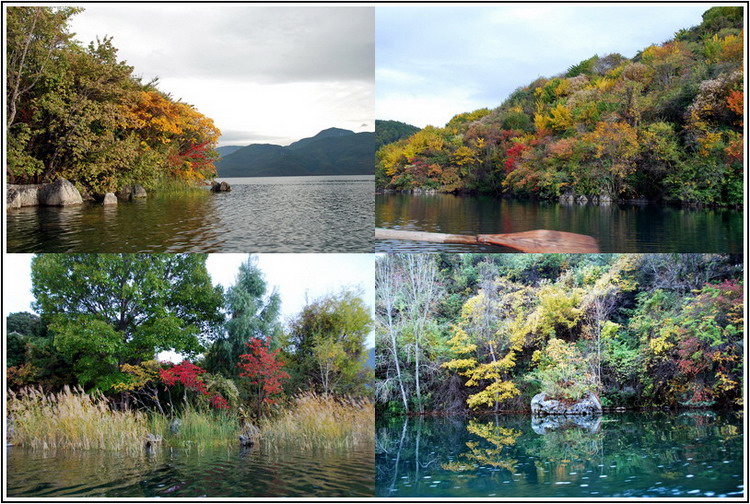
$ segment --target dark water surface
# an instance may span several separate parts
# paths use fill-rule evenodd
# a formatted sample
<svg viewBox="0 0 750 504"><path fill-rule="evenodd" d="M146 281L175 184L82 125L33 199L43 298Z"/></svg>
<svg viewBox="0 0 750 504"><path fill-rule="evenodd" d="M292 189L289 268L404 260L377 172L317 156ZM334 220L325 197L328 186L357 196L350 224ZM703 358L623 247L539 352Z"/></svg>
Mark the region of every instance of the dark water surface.
<svg viewBox="0 0 750 504"><path fill-rule="evenodd" d="M574 427L546 431L532 426L531 417L523 415L460 417L378 419L376 445L376 495L387 497L659 497L743 497L744 485L742 417L740 413L694 411L679 413L627 413L606 415L588 428Z"/></svg>
<svg viewBox="0 0 750 504"><path fill-rule="evenodd" d="M376 226L394 229L459 234L494 234L543 229L571 232L593 236L598 241L601 252L626 252L741 253L743 244L743 213L738 210L683 208L652 204L637 205L613 203L605 206L569 204L479 196L440 194L375 194ZM376 242L376 252L436 252L509 252L513 250L502 247L422 243L390 240Z"/></svg>
<svg viewBox="0 0 750 504"><path fill-rule="evenodd" d="M120 452L90 451L34 451L12 447L8 449L7 482L8 497L197 497L202 496L219 497L304 496L316 497L331 496L365 497L374 495L374 472L373 449L371 445L347 451L304 454L294 450L267 453L258 447L241 453L239 449L219 448L187 451L163 448L151 455L142 454L130 455Z"/></svg>
<svg viewBox="0 0 750 504"><path fill-rule="evenodd" d="M82 206L62 208L46 207L29 207L7 212L7 252L373 252L374 176L319 176L314 177L275 177L222 179L231 183L232 192L203 195L173 196L121 203L114 207L87 204Z"/></svg>

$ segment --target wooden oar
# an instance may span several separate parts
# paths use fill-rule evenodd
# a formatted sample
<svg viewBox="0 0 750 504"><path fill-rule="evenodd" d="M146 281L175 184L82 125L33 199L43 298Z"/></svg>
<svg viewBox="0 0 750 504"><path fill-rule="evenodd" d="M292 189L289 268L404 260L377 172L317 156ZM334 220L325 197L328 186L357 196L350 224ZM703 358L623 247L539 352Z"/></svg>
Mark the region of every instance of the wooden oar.
<svg viewBox="0 0 750 504"><path fill-rule="evenodd" d="M376 228L374 238L382 240L398 240L421 241L440 243L471 244L484 244L499 245L529 253L599 253L599 248L595 239L590 236L567 232L548 230L536 230L514 233L478 235L462 235L399 230Z"/></svg>

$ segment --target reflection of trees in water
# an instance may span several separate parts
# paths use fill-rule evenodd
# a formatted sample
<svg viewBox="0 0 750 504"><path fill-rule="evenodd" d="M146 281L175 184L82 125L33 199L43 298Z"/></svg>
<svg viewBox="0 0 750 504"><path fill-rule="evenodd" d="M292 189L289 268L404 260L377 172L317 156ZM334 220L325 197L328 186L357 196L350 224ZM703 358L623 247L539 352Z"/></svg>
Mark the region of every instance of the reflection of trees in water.
<svg viewBox="0 0 750 504"><path fill-rule="evenodd" d="M628 477L633 477L634 488L643 488L647 481L663 481L665 485L682 484L689 466L689 473L722 484L742 461L742 413L687 411L682 413L645 412L604 415L598 429L565 428L538 433L532 430L530 416L515 415L469 418L460 416L379 420L376 451L379 495L429 495L435 492L432 481L449 479L460 486L455 495L479 488L485 490L513 476L516 496L525 495L524 487L567 481L574 484L598 481L625 489ZM609 478L599 480L604 474Z"/></svg>
<svg viewBox="0 0 750 504"><path fill-rule="evenodd" d="M457 456L460 460L441 464L441 468L452 471L460 471L473 470L479 466L486 465L505 469L513 473L518 461L508 456L507 448L515 445L516 441L522 432L516 429L501 426L497 416L494 422L481 422L471 419L465 429L471 434L480 437L482 441L471 440L465 443L469 450ZM486 447L489 442L490 448Z"/></svg>

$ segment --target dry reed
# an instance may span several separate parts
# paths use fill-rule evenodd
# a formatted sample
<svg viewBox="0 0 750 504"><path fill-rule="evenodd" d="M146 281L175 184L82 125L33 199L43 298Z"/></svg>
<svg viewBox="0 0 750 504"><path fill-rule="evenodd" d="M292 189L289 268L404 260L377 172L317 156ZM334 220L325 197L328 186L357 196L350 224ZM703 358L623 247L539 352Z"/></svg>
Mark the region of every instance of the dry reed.
<svg viewBox="0 0 750 504"><path fill-rule="evenodd" d="M261 441L266 448L279 448L292 446L302 450L331 449L331 448L348 449L362 443L372 443L374 439L374 407L370 399L336 398L308 393L297 396L294 406L275 417L262 419L260 423Z"/></svg>

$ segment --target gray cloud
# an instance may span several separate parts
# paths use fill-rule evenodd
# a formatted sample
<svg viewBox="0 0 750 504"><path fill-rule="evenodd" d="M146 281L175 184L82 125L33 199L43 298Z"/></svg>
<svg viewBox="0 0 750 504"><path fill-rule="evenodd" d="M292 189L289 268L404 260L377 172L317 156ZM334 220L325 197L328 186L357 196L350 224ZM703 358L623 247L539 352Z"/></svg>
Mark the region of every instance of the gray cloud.
<svg viewBox="0 0 750 504"><path fill-rule="evenodd" d="M96 35L114 35L114 46L121 47L121 53L137 56L140 63L138 70L147 76L166 75L173 78L218 76L258 83L320 82L362 80L372 81L374 77L374 7L309 7L301 6L263 7L239 5L143 4L125 6L92 4L79 17L88 21L78 39L86 42ZM141 45L132 42L134 31L149 34ZM131 42L129 47L118 46L118 34Z"/></svg>

